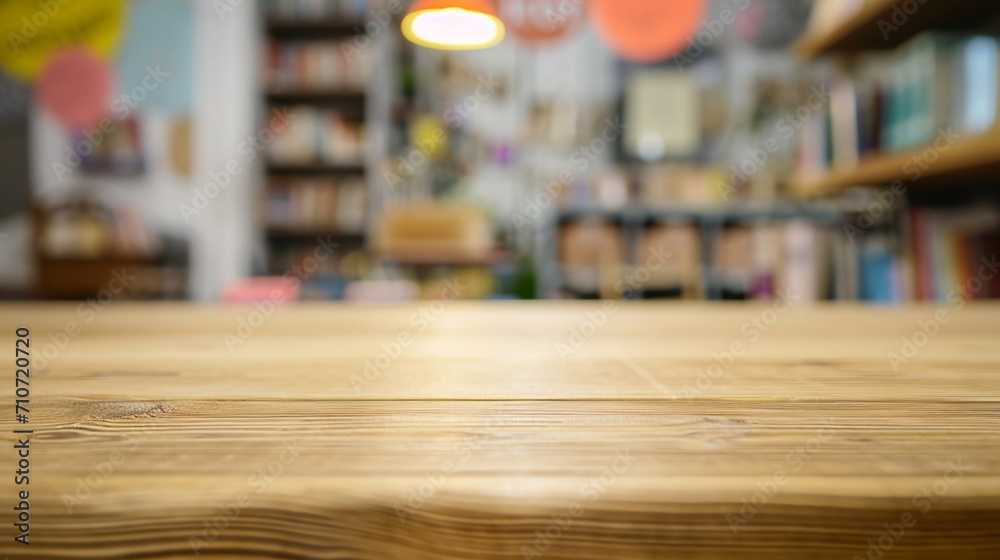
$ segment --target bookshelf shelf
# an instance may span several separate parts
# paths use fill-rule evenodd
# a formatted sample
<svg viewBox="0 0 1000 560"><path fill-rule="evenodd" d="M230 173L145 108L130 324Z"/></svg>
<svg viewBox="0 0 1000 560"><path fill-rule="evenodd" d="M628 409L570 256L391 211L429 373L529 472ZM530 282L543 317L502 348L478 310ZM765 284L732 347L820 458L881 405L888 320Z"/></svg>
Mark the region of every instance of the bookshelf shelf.
<svg viewBox="0 0 1000 560"><path fill-rule="evenodd" d="M894 48L923 31L933 29L972 28L1000 14L1000 3L980 0L926 0L920 3L897 0L868 0L857 13L827 31L818 33L807 31L794 45L794 52L802 58L809 59L834 52L846 52L866 50L885 50ZM919 5L915 10L912 4Z"/></svg>
<svg viewBox="0 0 1000 560"><path fill-rule="evenodd" d="M271 18L266 23L265 30L270 37L298 39L307 38L340 38L354 36L364 33L365 22L360 20L344 19L306 20L294 18Z"/></svg>
<svg viewBox="0 0 1000 560"><path fill-rule="evenodd" d="M844 169L834 169L816 178L797 177L792 180L792 191L803 197L826 195L853 186L887 185L898 180L908 184L918 184L923 186L942 185L958 181L978 181L1000 178L1000 125L987 133L961 138L952 145L940 150L927 146L890 154L880 153L863 157L858 165Z"/></svg>
<svg viewBox="0 0 1000 560"><path fill-rule="evenodd" d="M365 237L363 233L345 232L340 230L328 228L307 228L274 226L267 227L267 234L270 238L288 240L306 240L329 236L346 241L361 240Z"/></svg>
<svg viewBox="0 0 1000 560"><path fill-rule="evenodd" d="M346 105L363 107L365 103L366 93L360 90L282 89L271 89L266 92L265 97L268 103L272 105L293 105L297 104L331 106L341 106Z"/></svg>
<svg viewBox="0 0 1000 560"><path fill-rule="evenodd" d="M365 175L365 166L362 164L330 164L322 163L300 164L287 164L267 163L266 170L269 175L305 176L324 175L337 175L341 176L350 175Z"/></svg>

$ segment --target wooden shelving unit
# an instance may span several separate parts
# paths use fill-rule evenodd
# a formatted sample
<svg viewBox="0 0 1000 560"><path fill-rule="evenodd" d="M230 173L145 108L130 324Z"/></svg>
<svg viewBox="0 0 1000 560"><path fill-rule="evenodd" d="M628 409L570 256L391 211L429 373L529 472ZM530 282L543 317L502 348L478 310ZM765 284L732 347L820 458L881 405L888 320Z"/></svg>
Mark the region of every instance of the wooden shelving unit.
<svg viewBox="0 0 1000 560"><path fill-rule="evenodd" d="M272 18L266 22L266 31L269 36L284 39L325 39L344 38L364 33L365 22L358 20L336 19L313 20Z"/></svg>
<svg viewBox="0 0 1000 560"><path fill-rule="evenodd" d="M352 241L362 240L364 237L364 233L355 233L323 228L293 228L277 226L267 226L267 233L269 237L290 240L314 240L319 237L325 238L329 236L335 238L343 240Z"/></svg>
<svg viewBox="0 0 1000 560"><path fill-rule="evenodd" d="M364 175L367 168L362 164L340 164L318 163L299 164L267 163L266 170L269 175L304 176L326 175L331 176Z"/></svg>
<svg viewBox="0 0 1000 560"><path fill-rule="evenodd" d="M807 59L836 52L856 52L868 50L886 50L894 48L923 31L934 29L968 29L989 24L991 20L1000 14L1000 3L989 0L908 0L868 0L855 15L824 33L807 33L795 43L793 50L801 57ZM913 10L913 4L920 6Z"/></svg>
<svg viewBox="0 0 1000 560"><path fill-rule="evenodd" d="M280 107L311 106L322 109L334 109L351 122L364 123L368 117L369 95L364 86L320 87L266 85L261 93L265 105L269 108ZM365 32L365 22L348 17L298 18L283 17L264 13L263 32L268 39L282 43L348 40ZM288 226L269 224L264 218L262 228L267 247L268 269L275 269L272 259L277 255L286 254L289 249L307 248L319 238L334 237L341 245L341 250L346 252L364 247L366 243L366 233L342 231L336 223L314 225ZM324 161L312 161L297 163L265 161L264 172L268 180L263 192L265 206L277 188L276 183L287 183L287 179L341 179L353 181L357 178L365 178L368 168L365 161L343 163Z"/></svg>
<svg viewBox="0 0 1000 560"><path fill-rule="evenodd" d="M264 95L269 105L294 105L299 104L323 106L335 106L348 109L359 109L363 112L366 99L366 92L358 90L321 90L299 89L269 89Z"/></svg>
<svg viewBox="0 0 1000 560"><path fill-rule="evenodd" d="M965 135L948 147L938 150L933 145L920 147L897 153L875 153L862 158L858 165L848 168L832 169L817 177L797 177L792 180L792 191L802 197L827 195L854 186L887 185L899 180L907 185L914 184L926 187L935 186L946 186L955 182L982 181L989 178L1000 178L1000 126L994 126L993 130L980 135Z"/></svg>
<svg viewBox="0 0 1000 560"><path fill-rule="evenodd" d="M792 192L803 198L828 195L853 186L879 186L901 181L907 186L940 187L962 182L983 182L1000 178L1000 118L991 130L981 133L961 133L955 142L938 148L931 144L893 153L879 152L863 156L857 165L850 167L832 168L819 175L792 177L790 184ZM821 34L807 32L792 48L802 58L809 59L828 54L840 54L871 50L892 49L920 33L929 30L962 30L989 29L1000 15L1000 2L985 2L978 0L927 0L911 13L902 12L908 17L900 26L901 18L893 19L897 6L902 9L904 0L869 0L857 14L826 32ZM887 38L884 34L884 24L894 25Z"/></svg>

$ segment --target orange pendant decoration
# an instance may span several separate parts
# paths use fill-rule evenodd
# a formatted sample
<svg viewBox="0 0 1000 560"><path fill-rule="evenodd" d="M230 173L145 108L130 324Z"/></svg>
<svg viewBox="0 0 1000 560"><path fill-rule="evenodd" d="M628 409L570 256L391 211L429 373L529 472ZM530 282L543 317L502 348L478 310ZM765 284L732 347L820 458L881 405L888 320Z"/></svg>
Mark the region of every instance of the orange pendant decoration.
<svg viewBox="0 0 1000 560"><path fill-rule="evenodd" d="M518 41L525 44L533 45L551 42L563 38L580 25L586 14L586 0L500 0L500 17Z"/></svg>
<svg viewBox="0 0 1000 560"><path fill-rule="evenodd" d="M706 10L706 0L590 0L590 16L605 42L623 59L634 62L646 63L664 60L684 50L698 32Z"/></svg>

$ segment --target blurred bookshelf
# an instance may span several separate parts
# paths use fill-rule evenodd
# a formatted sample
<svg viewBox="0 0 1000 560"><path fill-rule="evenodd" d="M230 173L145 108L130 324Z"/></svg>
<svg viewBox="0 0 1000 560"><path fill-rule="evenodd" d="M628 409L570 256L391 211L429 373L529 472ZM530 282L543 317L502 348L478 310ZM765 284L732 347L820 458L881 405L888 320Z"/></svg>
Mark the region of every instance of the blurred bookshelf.
<svg viewBox="0 0 1000 560"><path fill-rule="evenodd" d="M325 176L337 176L354 175L363 176L366 171L366 167L361 164L340 164L318 163L286 163L268 162L266 170L269 175L276 176L282 175L287 176L312 176L316 175Z"/></svg>
<svg viewBox="0 0 1000 560"><path fill-rule="evenodd" d="M843 218L839 243L845 249L837 261L841 278L852 278L850 289L834 291L865 301L884 303L935 301L959 305L964 299L1000 298L996 269L1000 245L1000 133L1000 73L1000 3L967 0L906 2L898 0L818 0L809 28L791 49L817 75L814 91L827 91L822 109L795 123L800 129L799 145L788 191L799 199L827 197L857 202Z"/></svg>
<svg viewBox="0 0 1000 560"><path fill-rule="evenodd" d="M824 18L826 22L813 22L814 28L803 35L793 46L793 53L804 59L811 59L827 54L892 49L918 34L930 30L967 29L972 28L1000 14L1000 3L979 0L923 0L919 2L898 0L834 0L826 3L832 5L827 14L813 16ZM823 0L817 0L817 9L822 9Z"/></svg>
<svg viewBox="0 0 1000 560"><path fill-rule="evenodd" d="M846 251L836 234L850 213L841 205L825 201L804 203L771 201L702 207L678 205L657 208L633 204L617 209L594 207L561 208L555 212L544 234L539 290L543 297L582 299L771 299L790 282L805 299L853 299L848 287L834 284L830 277L834 272L834 253ZM795 245L807 244L805 252Z"/></svg>
<svg viewBox="0 0 1000 560"><path fill-rule="evenodd" d="M269 105L296 105L300 104L321 106L325 105L354 108L362 112L365 104L366 92L352 89L334 90L312 89L308 88L302 89L285 89L277 88L266 92L266 100Z"/></svg>
<svg viewBox="0 0 1000 560"><path fill-rule="evenodd" d="M979 181L986 179L1000 179L1000 127L994 127L990 132L961 140L947 150L940 152L938 159L925 170L921 170L919 185L927 187L946 187L957 183ZM910 182L912 176L906 172L909 165L923 154L927 147L918 147L899 153L875 154L862 158L857 165L848 168L833 169L815 178L796 177L792 184L792 191L804 197L834 194L841 190L859 185L887 185L897 181Z"/></svg>
<svg viewBox="0 0 1000 560"><path fill-rule="evenodd" d="M825 122L805 125L812 137L803 144L813 147L790 181L790 191L799 197L827 196L855 186L902 184L924 187L953 187L959 184L994 182L1000 178L1000 122L996 119L1000 96L997 85L1000 67L996 34L999 29L1000 5L995 2L927 0L921 3L884 0L837 2L819 0L810 29L792 47L800 58L811 61L825 55L836 55L839 75L825 81L831 93ZM948 135L946 145L940 142L941 135Z"/></svg>
<svg viewBox="0 0 1000 560"><path fill-rule="evenodd" d="M363 260L362 254L366 247L371 198L366 178L370 170L367 132L373 48L358 48L356 37L365 33L364 25L368 3L351 0L272 0L263 4L263 33L265 47L262 60L262 97L268 112L285 111L290 117L268 146L264 168L266 184L262 202L267 274L283 274L309 255L320 239L333 239L338 252L311 281L344 283L357 273L345 271L342 262Z"/></svg>

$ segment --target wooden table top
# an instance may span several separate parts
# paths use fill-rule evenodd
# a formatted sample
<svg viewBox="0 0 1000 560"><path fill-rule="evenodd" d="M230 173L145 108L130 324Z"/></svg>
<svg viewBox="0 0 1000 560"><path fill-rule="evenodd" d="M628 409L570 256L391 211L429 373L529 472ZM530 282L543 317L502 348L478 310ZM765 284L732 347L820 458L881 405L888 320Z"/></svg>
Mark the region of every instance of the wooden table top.
<svg viewBox="0 0 1000 560"><path fill-rule="evenodd" d="M1 427L7 438L2 463L3 554L15 558L252 558L477 559L986 558L1000 558L1000 306L940 304L893 309L772 304L468 303L442 301L400 306L305 305L274 310L180 304L0 304L0 344L7 347ZM32 358L28 423L15 422L15 330L29 327ZM15 486L17 429L30 429L30 483ZM15 541L19 491L29 490L30 546Z"/></svg>

